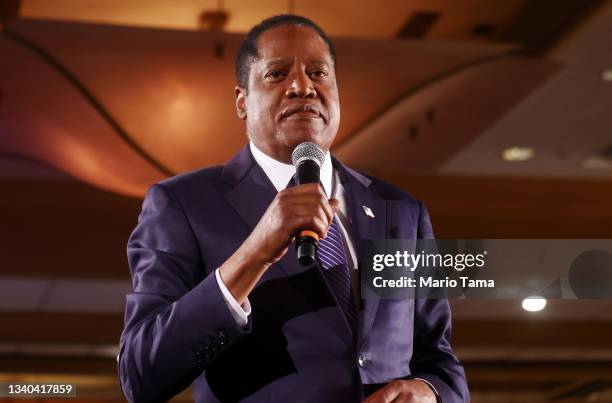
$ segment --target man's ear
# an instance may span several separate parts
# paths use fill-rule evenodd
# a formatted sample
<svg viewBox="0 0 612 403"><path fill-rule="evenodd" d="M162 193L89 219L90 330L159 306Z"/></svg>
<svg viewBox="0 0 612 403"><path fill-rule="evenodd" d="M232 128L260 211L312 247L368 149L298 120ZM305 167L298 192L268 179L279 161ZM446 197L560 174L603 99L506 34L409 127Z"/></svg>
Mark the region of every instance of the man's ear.
<svg viewBox="0 0 612 403"><path fill-rule="evenodd" d="M245 120L247 116L246 101L246 90L238 86L235 87L236 105L236 110L237 114L240 119Z"/></svg>

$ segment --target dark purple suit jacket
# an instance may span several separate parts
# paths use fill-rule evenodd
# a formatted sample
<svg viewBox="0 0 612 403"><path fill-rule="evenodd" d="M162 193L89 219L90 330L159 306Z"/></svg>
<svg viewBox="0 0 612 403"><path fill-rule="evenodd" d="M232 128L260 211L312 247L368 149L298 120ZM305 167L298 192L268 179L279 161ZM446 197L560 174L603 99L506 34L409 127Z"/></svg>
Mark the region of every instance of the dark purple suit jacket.
<svg viewBox="0 0 612 403"><path fill-rule="evenodd" d="M277 193L263 171L255 162L247 146L225 166L203 169L171 178L153 186L145 198L138 224L128 241L128 255L134 291L127 296L124 330L120 340L119 375L124 395L132 402L165 401L195 382L197 402L359 402L363 397L363 384L383 384L398 378L421 377L434 385L444 403L469 401L464 369L453 354L449 343L451 322L447 300L362 300L357 345L352 342L351 329L318 267L304 268L297 263L294 248L268 270L250 295L252 312L246 329L240 328L231 315L213 273L246 239ZM333 159L346 191L357 251L360 239L433 238L429 215L422 204L401 190L353 171ZM376 218L368 218L360 208L365 205L372 209Z"/></svg>

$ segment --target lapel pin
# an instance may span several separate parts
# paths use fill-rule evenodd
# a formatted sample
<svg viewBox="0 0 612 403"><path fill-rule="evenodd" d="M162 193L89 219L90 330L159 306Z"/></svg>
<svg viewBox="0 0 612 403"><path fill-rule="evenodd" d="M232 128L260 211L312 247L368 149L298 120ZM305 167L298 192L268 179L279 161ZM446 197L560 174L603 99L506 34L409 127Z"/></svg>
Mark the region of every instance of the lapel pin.
<svg viewBox="0 0 612 403"><path fill-rule="evenodd" d="M363 207L362 205L363 210L366 215L367 216L371 218L375 218L375 216L374 214L370 208L364 205Z"/></svg>

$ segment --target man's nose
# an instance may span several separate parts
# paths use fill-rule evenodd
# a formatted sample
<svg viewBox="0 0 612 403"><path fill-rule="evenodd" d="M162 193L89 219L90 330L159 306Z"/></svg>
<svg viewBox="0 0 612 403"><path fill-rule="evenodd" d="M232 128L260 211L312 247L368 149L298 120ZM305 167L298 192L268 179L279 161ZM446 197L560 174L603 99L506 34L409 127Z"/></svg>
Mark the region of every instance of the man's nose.
<svg viewBox="0 0 612 403"><path fill-rule="evenodd" d="M318 95L316 91L311 80L306 73L299 73L294 75L290 85L286 92L287 97L291 98L295 97L308 98L314 98Z"/></svg>

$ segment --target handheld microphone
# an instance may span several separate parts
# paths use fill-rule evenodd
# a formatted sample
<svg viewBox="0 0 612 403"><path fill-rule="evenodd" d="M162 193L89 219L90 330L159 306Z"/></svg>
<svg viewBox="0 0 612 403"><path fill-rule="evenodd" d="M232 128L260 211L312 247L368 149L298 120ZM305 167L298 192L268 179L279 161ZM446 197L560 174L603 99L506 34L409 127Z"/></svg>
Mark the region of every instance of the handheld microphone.
<svg viewBox="0 0 612 403"><path fill-rule="evenodd" d="M309 183L318 183L320 180L320 169L324 160L324 152L315 144L311 142L305 142L298 145L294 150L292 154L292 160L293 164L296 168L296 177L297 185ZM315 261L316 251L318 246L319 236L314 230L302 229L296 236L296 246L298 262L304 266L311 266Z"/></svg>

